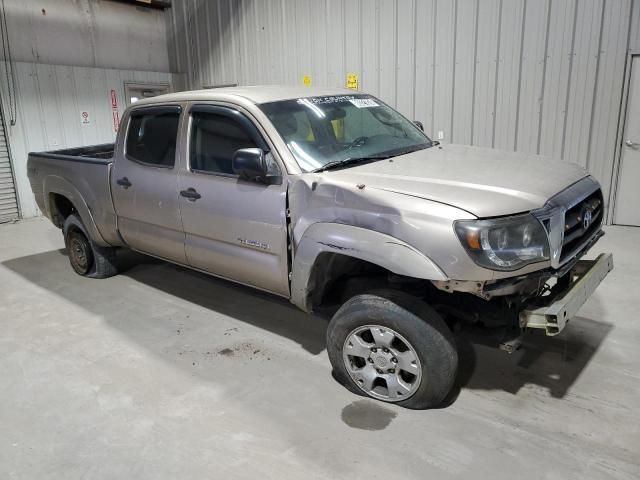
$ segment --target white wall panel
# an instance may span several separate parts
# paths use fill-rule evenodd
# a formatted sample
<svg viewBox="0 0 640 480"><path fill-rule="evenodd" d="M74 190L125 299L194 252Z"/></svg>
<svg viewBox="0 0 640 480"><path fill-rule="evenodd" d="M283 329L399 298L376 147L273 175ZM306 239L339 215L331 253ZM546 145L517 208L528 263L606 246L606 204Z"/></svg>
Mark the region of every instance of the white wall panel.
<svg viewBox="0 0 640 480"><path fill-rule="evenodd" d="M599 49L601 24L604 19L602 13L605 0L588 0L579 2L577 12L577 20L575 28L575 46L573 54L571 86L568 92L566 131L562 154L562 158L571 159L575 162L586 167L588 161L587 156L589 145L589 129L584 127L590 124L596 77L599 64Z"/></svg>
<svg viewBox="0 0 640 480"><path fill-rule="evenodd" d="M449 142L451 138L452 113L451 109L454 92L453 88L455 71L453 59L455 55L455 30L457 1L447 0L436 0L434 15L437 20L435 27L435 35L437 42L434 54L434 71L433 116L432 133L437 136L437 132L443 132L443 140Z"/></svg>
<svg viewBox="0 0 640 480"><path fill-rule="evenodd" d="M416 8L416 22L419 27L416 33L416 93L414 118L423 121L426 132L434 132L433 118L434 102L434 87L435 51L437 47L436 31L435 26L437 22L436 7L436 0L418 0ZM362 82L364 85L365 77Z"/></svg>
<svg viewBox="0 0 640 480"><path fill-rule="evenodd" d="M626 0L614 3L607 1L605 6L599 55L600 60L595 84L589 131L589 153L587 157L587 167L595 176L603 181L609 178L610 193L615 190L616 172L612 175L615 157L610 153L617 150L622 139L617 136L619 124L624 78L620 73L625 70L625 63L627 59L627 51L640 53L640 44L636 44L634 39L630 42L629 31L637 30L640 25L640 9L637 1Z"/></svg>
<svg viewBox="0 0 640 480"><path fill-rule="evenodd" d="M458 0L456 31L455 75L453 89L454 94L453 101L453 115L454 123L451 135L451 141L455 143L468 144L472 143L472 127L474 123L474 84L476 68L477 25L478 17L478 0Z"/></svg>
<svg viewBox="0 0 640 480"><path fill-rule="evenodd" d="M169 57L167 49L167 28L164 12L156 9L142 8L105 0L3 0L6 11L9 37L14 61L24 62L157 71L169 72Z"/></svg>
<svg viewBox="0 0 640 480"><path fill-rule="evenodd" d="M494 136L494 148L509 150L515 150L516 128L517 124L520 80L521 53L523 42L524 8L526 0L510 0L503 3L501 21L500 50L497 83L497 88Z"/></svg>
<svg viewBox="0 0 640 480"><path fill-rule="evenodd" d="M548 50L546 60L545 89L541 107L543 120L540 127L538 151L543 154L561 158L567 116L566 113L569 88L574 65L575 27L578 16L578 0L567 0L560 2L553 2L551 6L549 28L549 45L554 46ZM566 27L571 24L571 28Z"/></svg>
<svg viewBox="0 0 640 480"><path fill-rule="evenodd" d="M498 55L499 51L500 17L502 0L485 0L478 11L475 60L476 64L475 75L475 90L473 110L473 135L471 143L480 146L491 147L493 142L494 112L496 93L496 79Z"/></svg>
<svg viewBox="0 0 640 480"><path fill-rule="evenodd" d="M111 100L111 89L115 90L117 94L119 115L121 116L126 106L124 87L124 81L144 83L161 83L172 84L174 75L167 73L119 70L16 62L14 66L17 86L17 123L11 127L7 114L9 108L6 82L2 82L2 100L7 124L6 135L10 145L17 189L23 218L38 215L26 173L27 156L29 151L41 151L110 142L114 141L116 133L113 126ZM81 111L89 111L90 125L81 125ZM0 75L5 76L5 64L0 62Z"/></svg>
<svg viewBox="0 0 640 480"><path fill-rule="evenodd" d="M358 73L361 90L375 94L411 118L422 120L428 133L444 132L444 140L543 154L587 166L600 180L607 196L611 183L625 70L627 46L640 53L640 6L632 9L631 0L210 0L176 0L171 13L172 36L176 41L173 60L179 71L187 73L191 89L214 83L260 84L269 83L301 83L304 74L311 75L313 85L344 86L346 73ZM201 13L204 3L216 18ZM193 28L194 18L208 18Z"/></svg>

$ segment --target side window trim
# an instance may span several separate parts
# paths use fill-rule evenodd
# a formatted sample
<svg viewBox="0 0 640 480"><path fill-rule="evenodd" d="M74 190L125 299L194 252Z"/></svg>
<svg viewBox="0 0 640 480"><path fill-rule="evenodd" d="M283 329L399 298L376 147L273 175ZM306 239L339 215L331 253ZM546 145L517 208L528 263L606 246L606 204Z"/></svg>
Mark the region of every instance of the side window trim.
<svg viewBox="0 0 640 480"><path fill-rule="evenodd" d="M152 105L148 106L132 107L130 114L132 116L147 114L156 114L175 113L180 114L182 111L182 107L179 105Z"/></svg>
<svg viewBox="0 0 640 480"><path fill-rule="evenodd" d="M142 116L148 114L153 114L157 115L164 114L178 114L179 116L178 128L176 132L176 146L177 146L180 133L179 123L182 112L182 107L179 105L152 105L150 106L145 106L135 107L129 112L127 123L127 130L125 135L123 148L124 152L124 157L128 160L132 162L146 167L168 169L170 170L176 168L176 163L177 155L174 159L173 165L164 165L146 162L140 160L132 157L128 154L127 149L128 142L132 120L135 116Z"/></svg>

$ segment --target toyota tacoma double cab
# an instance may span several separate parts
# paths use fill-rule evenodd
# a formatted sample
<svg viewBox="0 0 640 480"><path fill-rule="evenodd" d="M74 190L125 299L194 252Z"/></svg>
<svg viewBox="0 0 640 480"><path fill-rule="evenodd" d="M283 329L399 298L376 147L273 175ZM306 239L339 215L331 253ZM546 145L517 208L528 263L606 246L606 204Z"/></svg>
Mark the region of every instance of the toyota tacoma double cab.
<svg viewBox="0 0 640 480"><path fill-rule="evenodd" d="M423 133L420 122L412 122L374 96L341 89L271 86L257 86L175 93L140 101L127 108L114 144L29 154L28 175L38 206L63 233L72 269L89 278L104 278L117 274L117 249L126 248L285 297L302 310L332 315L327 331L327 348L335 378L352 392L417 410L441 405L453 387L459 359L451 326L466 323L504 326L503 349L514 350L523 334L537 328L552 336L560 333L613 267L611 253L588 261L581 258L603 234L604 202L599 183L580 166L539 156L460 145L441 145Z"/></svg>

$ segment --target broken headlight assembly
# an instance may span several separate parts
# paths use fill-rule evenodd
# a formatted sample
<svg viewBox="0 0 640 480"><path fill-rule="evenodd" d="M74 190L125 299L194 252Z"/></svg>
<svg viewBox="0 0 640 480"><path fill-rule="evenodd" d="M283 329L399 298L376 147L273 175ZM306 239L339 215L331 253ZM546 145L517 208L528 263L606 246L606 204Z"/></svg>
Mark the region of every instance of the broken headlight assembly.
<svg viewBox="0 0 640 480"><path fill-rule="evenodd" d="M550 258L548 237L543 225L531 214L522 215L491 219L479 220L461 220L454 222L454 229L461 242L471 257L479 266L493 270L511 271L519 269L529 264L544 261Z"/></svg>

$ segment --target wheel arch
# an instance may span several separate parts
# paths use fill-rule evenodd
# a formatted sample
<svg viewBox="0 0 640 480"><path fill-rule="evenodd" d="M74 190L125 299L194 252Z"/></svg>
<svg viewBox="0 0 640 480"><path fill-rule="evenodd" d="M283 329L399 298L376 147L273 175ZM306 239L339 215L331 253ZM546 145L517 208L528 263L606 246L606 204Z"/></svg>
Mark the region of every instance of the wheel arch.
<svg viewBox="0 0 640 480"><path fill-rule="evenodd" d="M394 274L425 280L447 280L446 275L431 259L408 244L394 237L367 229L348 225L333 223L315 223L306 230L296 247L292 265L291 294L291 302L308 313L313 310L313 296L318 296L318 289L323 290L327 287L326 271L330 271L335 259L353 259Z"/></svg>
<svg viewBox="0 0 640 480"><path fill-rule="evenodd" d="M71 213L76 212L82 221L88 233L93 241L97 244L103 246L109 245L104 239L98 229L92 214L88 206L80 193L70 182L63 178L56 176L47 176L44 181L44 194L46 214L57 227L61 228L65 220Z"/></svg>

